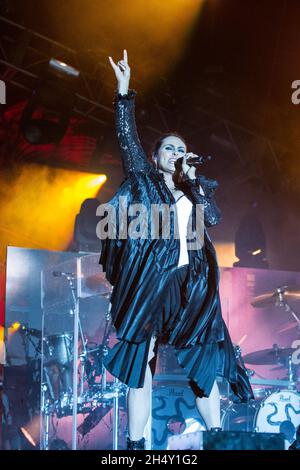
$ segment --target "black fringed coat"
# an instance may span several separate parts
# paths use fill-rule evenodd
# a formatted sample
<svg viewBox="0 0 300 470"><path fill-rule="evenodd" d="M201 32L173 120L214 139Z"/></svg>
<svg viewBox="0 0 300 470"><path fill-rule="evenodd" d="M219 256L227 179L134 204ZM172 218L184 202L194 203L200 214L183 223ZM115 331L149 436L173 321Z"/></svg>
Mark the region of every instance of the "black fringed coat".
<svg viewBox="0 0 300 470"><path fill-rule="evenodd" d="M115 195L109 202L115 213L115 219L108 222L114 226L115 238L103 238L100 261L107 278L113 287L111 302L111 316L120 343L106 360L106 367L124 382L133 387L143 386L145 364L142 368L141 374L137 374L131 365L131 374L120 366L120 361L128 362L130 356L120 352L120 346L146 344L153 331L156 316L163 301L166 281L171 270L177 266L180 252L180 240L174 236L176 227L176 218L171 211L170 238L121 238L120 234L133 218L129 215L119 218L122 204L128 205L142 203L150 217L152 204L173 206L175 201L162 176L149 162L139 140L135 124L134 107L135 91L131 90L126 96L116 94L115 104L117 134L122 156L125 179ZM195 234L197 206L204 209L204 243L205 257L208 263L208 273L204 282L209 284L203 287L203 256L200 243L198 249L189 250L189 265L187 287L189 294L186 306L170 337L169 343L173 345L179 361L190 379L195 382L205 396L209 396L216 375L221 375L229 381L235 394L244 401L252 397L252 392L246 372L237 361L227 328L222 317L219 294L219 271L215 250L206 229L218 223L220 219L220 212L214 201L214 191L217 186L216 182L202 176L185 182L179 187L192 202L191 226ZM203 187L205 197L200 194L199 183Z"/></svg>

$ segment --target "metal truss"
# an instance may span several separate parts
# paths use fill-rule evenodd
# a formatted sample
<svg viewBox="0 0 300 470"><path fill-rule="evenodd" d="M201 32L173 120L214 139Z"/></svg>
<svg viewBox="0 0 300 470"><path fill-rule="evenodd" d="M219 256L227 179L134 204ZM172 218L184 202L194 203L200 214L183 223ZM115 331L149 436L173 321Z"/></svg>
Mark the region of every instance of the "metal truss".
<svg viewBox="0 0 300 470"><path fill-rule="evenodd" d="M0 15L0 66L0 77L8 86L12 85L24 91L24 97L28 98L41 76L41 72L52 56L76 68L81 74L80 92L76 94L77 100L76 107L73 111L81 116L106 125L105 115L114 113L112 107L106 105L101 100L104 90L112 86L106 78L107 66L97 58L89 56L88 65L83 63L83 54L69 47L4 17ZM99 50L99 57L104 56L104 51Z"/></svg>
<svg viewBox="0 0 300 470"><path fill-rule="evenodd" d="M282 172L281 184L286 187L299 183L290 181L283 170L287 155L294 154L294 150L283 145L275 140L259 134L252 130L204 108L199 105L201 92L198 91L199 96L189 96L188 100L191 104L187 113L181 103L177 103L166 79L162 77L161 87L152 99L151 108L139 104L137 111L145 113L143 119L138 113L137 122L145 143L148 147L161 132L168 132L175 129L191 140L196 136L211 137L211 147L217 142L232 153L232 161L235 161L233 175L237 185L253 178L260 180L262 185L268 185L269 179L265 177L266 169L274 171L274 177ZM89 53L75 50L69 47L0 15L0 77L7 84L23 90L22 97L28 99L40 78L44 67L52 56L80 70L81 81L74 113L105 126L111 123L114 111L112 105L108 101L107 95L112 96L114 92L109 67L99 58L108 56L108 52L99 48L96 57L95 48ZM140 92L141 102L144 96Z"/></svg>

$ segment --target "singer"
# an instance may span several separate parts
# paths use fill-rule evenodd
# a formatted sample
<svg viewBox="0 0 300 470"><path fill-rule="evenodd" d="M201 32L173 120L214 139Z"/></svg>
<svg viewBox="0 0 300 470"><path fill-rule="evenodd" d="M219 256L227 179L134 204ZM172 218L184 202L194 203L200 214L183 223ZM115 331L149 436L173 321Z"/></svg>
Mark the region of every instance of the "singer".
<svg viewBox="0 0 300 470"><path fill-rule="evenodd" d="M107 238L101 241L102 247L100 262L108 280L113 286L111 301L111 317L117 332L118 341L105 358L105 367L129 387L127 404L128 412L128 429L127 448L133 450L144 449L144 431L150 412L150 395L158 347L159 343L173 345L179 363L185 372L195 396L196 405L208 429L220 428L220 397L216 377L226 378L238 400L246 401L254 396L246 373L236 357L228 331L222 317L219 294L219 271L215 250L206 229L220 222L220 212L214 200L214 193L217 183L202 176L196 178L196 167L187 163L187 159L198 157L187 151L187 142L175 132L164 135L154 144L150 162L143 149L136 130L134 110L135 90L129 90L130 70L126 49L122 59L116 63L108 57L117 79L117 89L114 103L117 135L121 152L125 179L110 202L118 213L119 196L126 196L131 203L142 203L150 210L153 204L168 204L176 209L180 238L174 238L174 226L169 239L157 239ZM194 250L188 249L187 228L190 219L193 223L198 205L204 209L202 242Z"/></svg>

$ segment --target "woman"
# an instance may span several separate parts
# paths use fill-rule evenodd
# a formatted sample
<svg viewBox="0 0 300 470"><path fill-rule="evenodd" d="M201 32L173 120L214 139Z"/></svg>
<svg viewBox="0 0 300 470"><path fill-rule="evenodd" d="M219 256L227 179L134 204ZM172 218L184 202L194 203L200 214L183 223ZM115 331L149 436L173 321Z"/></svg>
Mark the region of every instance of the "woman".
<svg viewBox="0 0 300 470"><path fill-rule="evenodd" d="M228 380L234 392L242 402L253 397L248 378L243 368L237 362L227 328L222 318L218 288L219 274L215 251L205 228L219 223L220 213L213 196L217 183L202 176L196 178L195 167L187 164L187 157L196 156L188 152L185 141L176 133L167 134L157 141L152 153L153 165L149 162L138 138L134 115L134 90L129 91L130 71L126 49L124 55L117 65L110 56L110 63L115 73L118 85L115 101L117 135L122 156L125 179L110 203L116 213L116 236L102 240L102 250L100 260L108 280L114 286L111 301L111 316L117 332L118 343L111 349L105 360L106 368L128 386L128 449L144 449L143 433L149 416L150 396L158 343L167 343L174 346L178 361L185 371L196 398L196 405L208 429L220 428L220 398L215 376L220 375ZM148 224L143 236L137 237L124 236L124 228L132 221L130 209L125 217L119 217L124 199L128 206L142 202L150 226L153 207L170 207L174 209L170 214L170 237L153 237L149 235ZM194 230L197 224L196 238L189 237L191 224ZM202 226L199 231L199 206L202 210Z"/></svg>

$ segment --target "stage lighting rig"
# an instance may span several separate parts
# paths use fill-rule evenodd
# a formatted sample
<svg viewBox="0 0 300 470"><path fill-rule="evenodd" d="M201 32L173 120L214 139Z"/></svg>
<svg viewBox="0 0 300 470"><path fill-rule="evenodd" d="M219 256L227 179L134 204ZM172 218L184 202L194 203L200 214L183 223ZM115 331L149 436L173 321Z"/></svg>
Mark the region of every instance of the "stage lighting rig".
<svg viewBox="0 0 300 470"><path fill-rule="evenodd" d="M20 126L26 140L32 144L41 144L58 143L62 138L65 133L68 126L71 113L75 106L76 98L76 92L78 87L80 72L71 66L59 60L52 58L48 63L45 72L34 90L22 114Z"/></svg>

